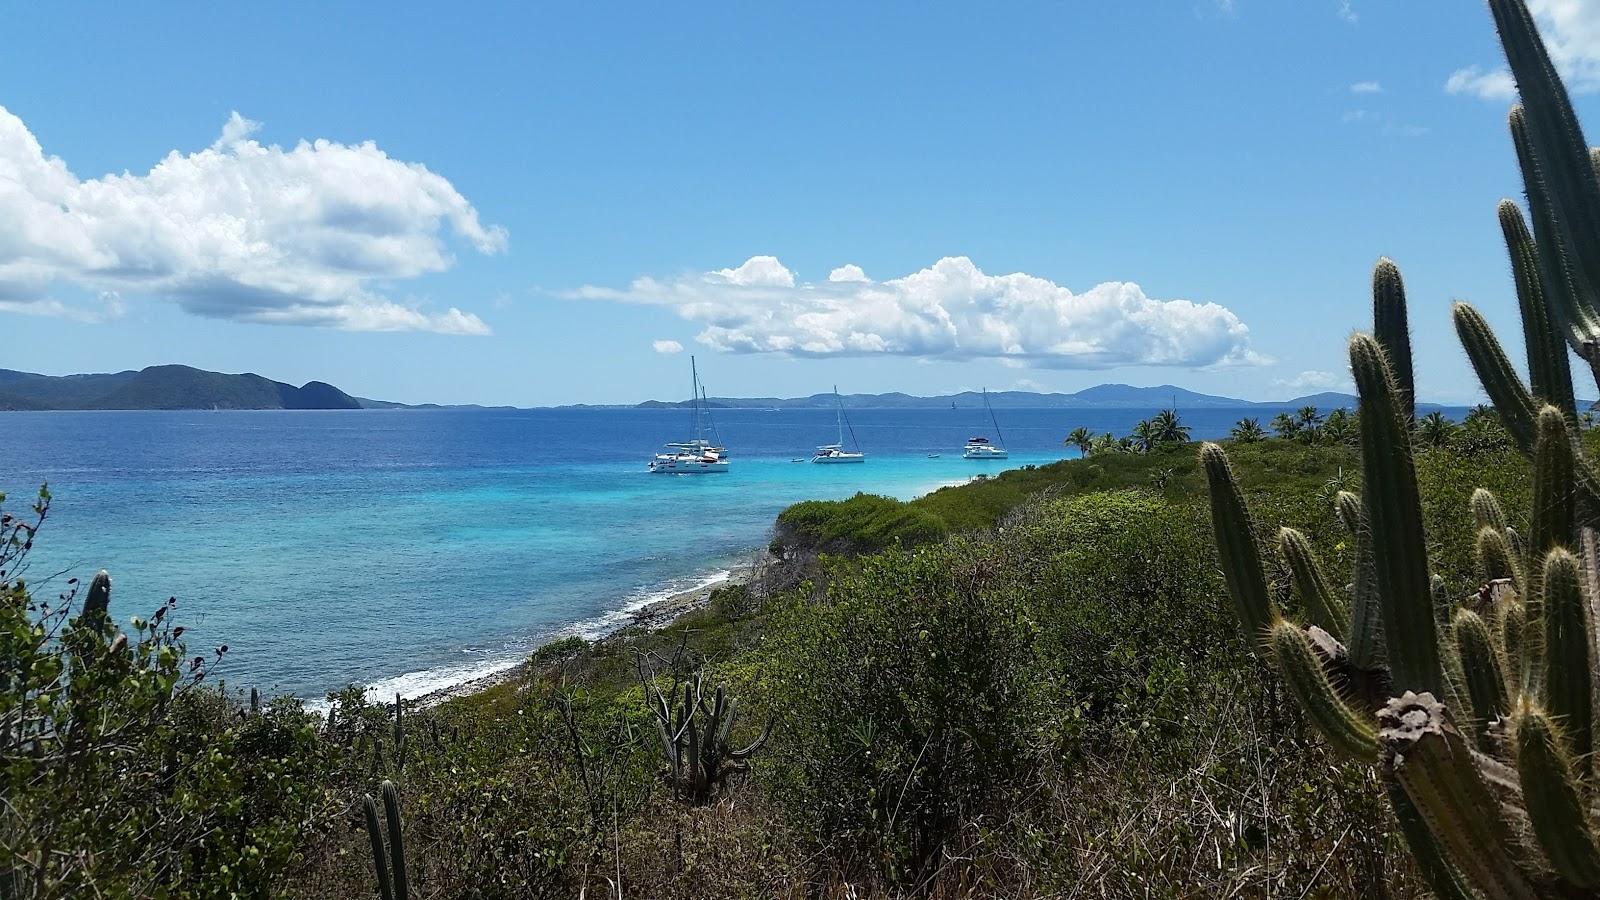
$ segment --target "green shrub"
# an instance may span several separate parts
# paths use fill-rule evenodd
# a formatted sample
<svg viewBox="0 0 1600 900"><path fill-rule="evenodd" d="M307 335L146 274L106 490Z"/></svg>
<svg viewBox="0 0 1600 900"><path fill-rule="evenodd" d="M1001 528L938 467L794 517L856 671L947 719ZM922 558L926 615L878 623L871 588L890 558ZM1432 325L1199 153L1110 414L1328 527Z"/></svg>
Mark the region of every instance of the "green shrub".
<svg viewBox="0 0 1600 900"><path fill-rule="evenodd" d="M961 831L1000 816L1028 784L1037 693L1031 669L1034 629L1015 597L996 590L992 573L1003 563L987 545L961 541L909 550L897 548L830 571L825 597L816 604L796 604L785 612L769 642L774 704L787 729L780 756L790 812L838 849L846 864L873 866L892 882L916 884L930 875L942 852Z"/></svg>

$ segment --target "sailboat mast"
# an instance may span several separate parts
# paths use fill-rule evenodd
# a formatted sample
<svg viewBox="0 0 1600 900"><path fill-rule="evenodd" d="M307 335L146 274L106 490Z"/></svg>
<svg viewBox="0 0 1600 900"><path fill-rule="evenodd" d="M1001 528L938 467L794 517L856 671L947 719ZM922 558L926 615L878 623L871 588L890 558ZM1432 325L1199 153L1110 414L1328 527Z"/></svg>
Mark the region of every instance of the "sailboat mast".
<svg viewBox="0 0 1600 900"><path fill-rule="evenodd" d="M692 429L695 441L702 439L703 426L700 408L700 393L695 356L691 355L691 372L692 376L691 395Z"/></svg>
<svg viewBox="0 0 1600 900"><path fill-rule="evenodd" d="M836 401L836 409L837 429L838 433L837 442L842 450L843 444L843 423L842 402L835 384L833 388Z"/></svg>
<svg viewBox="0 0 1600 900"><path fill-rule="evenodd" d="M986 386L983 390L983 397L986 408L990 414L992 424L995 430L999 445L1002 449L1004 446L1004 439L998 424L997 418L993 412L992 407L987 398Z"/></svg>

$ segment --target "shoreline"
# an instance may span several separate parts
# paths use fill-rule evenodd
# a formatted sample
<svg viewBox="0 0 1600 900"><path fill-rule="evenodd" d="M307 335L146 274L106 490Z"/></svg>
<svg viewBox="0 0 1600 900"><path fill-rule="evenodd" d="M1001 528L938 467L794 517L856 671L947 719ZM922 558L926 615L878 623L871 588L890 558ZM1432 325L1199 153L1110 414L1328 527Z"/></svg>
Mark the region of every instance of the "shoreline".
<svg viewBox="0 0 1600 900"><path fill-rule="evenodd" d="M687 614L706 608L714 591L721 587L749 583L759 572L765 563L747 561L728 565L722 578L713 578L632 609L624 608L600 618L615 619L615 625L587 640L592 644L602 644L620 639L627 634L661 630ZM432 690L407 700L408 705L417 710L428 709L452 700L476 694L523 677L527 672L529 658L543 647L572 635L555 635L528 650L523 658L497 670ZM626 622L619 618L627 615Z"/></svg>

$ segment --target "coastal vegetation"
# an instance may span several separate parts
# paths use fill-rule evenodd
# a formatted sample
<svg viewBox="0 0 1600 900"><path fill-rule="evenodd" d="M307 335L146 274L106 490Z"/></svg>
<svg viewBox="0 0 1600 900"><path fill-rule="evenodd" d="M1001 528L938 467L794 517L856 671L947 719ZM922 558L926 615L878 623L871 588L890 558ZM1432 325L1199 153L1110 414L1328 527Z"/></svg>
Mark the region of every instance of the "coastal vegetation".
<svg viewBox="0 0 1600 900"><path fill-rule="evenodd" d="M1594 574L1600 481L1590 460L1600 449L1574 405L1566 345L1592 360L1600 315L1585 287L1600 283L1600 183L1522 2L1491 2L1527 107L1511 119L1535 223L1502 204L1531 372L1524 382L1474 309L1456 305L1455 325L1493 405L1464 417L1417 416L1400 270L1384 259L1374 273L1374 331L1349 342L1360 408L1327 412L1314 406L1236 425L1230 440L1196 449L1176 412L1159 413L1124 439L1073 432L1084 458L1015 470L905 502L870 496L794 506L777 518L772 567L663 627L549 644L500 684L431 705L375 702L357 685L329 696L326 715L212 679L228 648L188 648L174 599L137 608L101 572L85 587L29 571L35 541L48 539L49 490L23 512L0 511L0 895L25 897L820 897L1585 896L1600 884L1593 800Z"/></svg>

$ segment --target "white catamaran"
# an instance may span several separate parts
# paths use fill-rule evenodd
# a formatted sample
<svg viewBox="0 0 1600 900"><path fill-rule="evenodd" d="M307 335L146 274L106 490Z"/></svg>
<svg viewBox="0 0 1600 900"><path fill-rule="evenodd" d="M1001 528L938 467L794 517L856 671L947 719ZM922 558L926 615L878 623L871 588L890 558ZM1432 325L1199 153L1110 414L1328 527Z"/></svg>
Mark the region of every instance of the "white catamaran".
<svg viewBox="0 0 1600 900"><path fill-rule="evenodd" d="M969 439L963 450L963 457L967 459L980 460L1003 459L1008 458L1008 452L1003 445L1003 438L991 406L987 398L986 387L983 391L984 406L990 415L996 438L994 442L983 436L975 436Z"/></svg>
<svg viewBox="0 0 1600 900"><path fill-rule="evenodd" d="M818 447L810 462L822 464L859 463L865 462L866 456L862 451L845 414L836 386L834 386L837 413L838 435L836 443ZM848 427L855 450L848 450L844 448L843 436Z"/></svg>
<svg viewBox="0 0 1600 900"><path fill-rule="evenodd" d="M668 452L655 454L648 466L649 472L664 474L701 474L729 471L728 451L717 441L706 438L710 413L703 388L699 381L694 357L691 356L692 390L691 399L693 438L688 441L667 443ZM710 422L711 435L715 438L715 424Z"/></svg>

